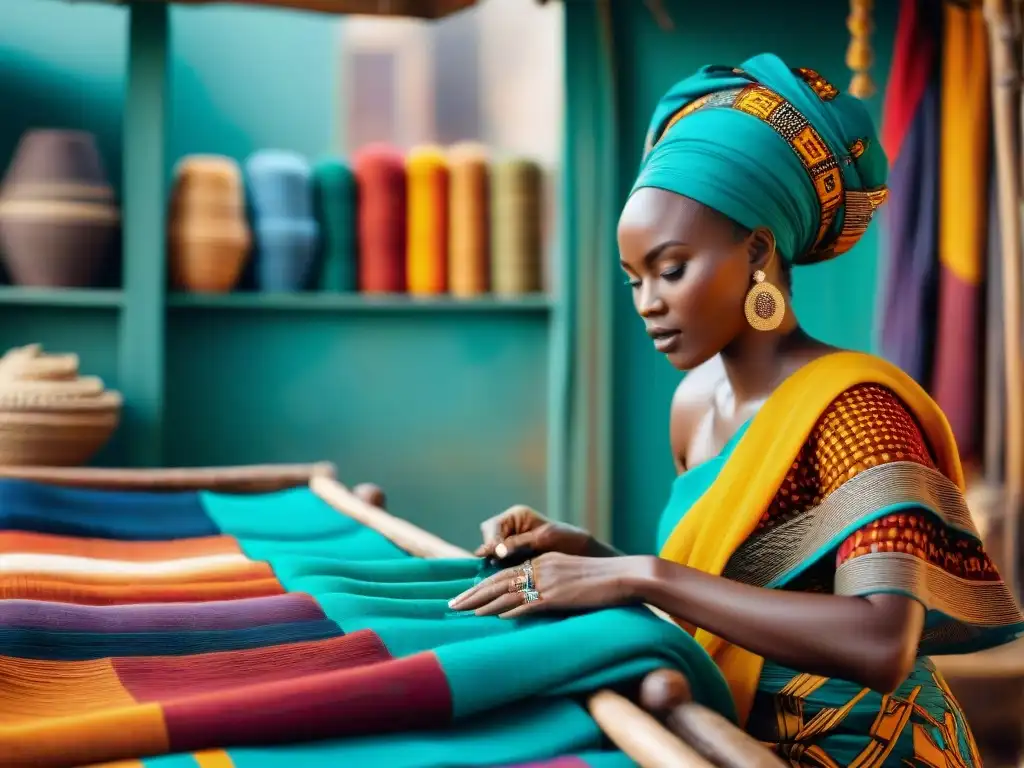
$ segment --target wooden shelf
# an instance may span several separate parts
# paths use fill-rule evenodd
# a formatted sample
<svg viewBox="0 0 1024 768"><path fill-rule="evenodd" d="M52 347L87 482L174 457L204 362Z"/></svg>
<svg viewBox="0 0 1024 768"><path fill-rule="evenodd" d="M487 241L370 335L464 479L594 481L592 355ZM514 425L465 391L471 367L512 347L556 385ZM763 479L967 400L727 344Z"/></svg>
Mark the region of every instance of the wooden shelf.
<svg viewBox="0 0 1024 768"><path fill-rule="evenodd" d="M168 296L167 307L174 309L206 309L303 312L382 312L387 313L430 312L536 313L549 311L553 304L552 298L545 294L528 295L519 297L502 297L490 296L468 299L449 297L417 297L405 295L375 295L352 293L309 292L305 293L274 293L241 292L224 294L173 293Z"/></svg>
<svg viewBox="0 0 1024 768"><path fill-rule="evenodd" d="M116 309L121 307L123 299L122 291L115 289L48 288L10 286L0 286L0 306L10 305L63 307L106 308Z"/></svg>
<svg viewBox="0 0 1024 768"><path fill-rule="evenodd" d="M196 6L228 4L270 7L301 11L309 11L339 15L364 15L406 17L429 19L438 19L455 13L476 4L477 0L141 0L149 4L171 4ZM128 0L98 0L110 4L124 4Z"/></svg>

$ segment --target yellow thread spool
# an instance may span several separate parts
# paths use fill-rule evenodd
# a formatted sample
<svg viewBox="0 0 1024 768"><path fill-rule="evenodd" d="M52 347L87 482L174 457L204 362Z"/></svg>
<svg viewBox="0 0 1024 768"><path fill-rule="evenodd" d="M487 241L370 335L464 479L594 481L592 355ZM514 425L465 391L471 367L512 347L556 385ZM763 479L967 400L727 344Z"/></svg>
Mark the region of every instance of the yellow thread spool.
<svg viewBox="0 0 1024 768"><path fill-rule="evenodd" d="M425 146L412 149L407 158L408 207L407 212L407 291L414 295L433 295L445 293L448 284L449 175L447 159L439 147Z"/></svg>
<svg viewBox="0 0 1024 768"><path fill-rule="evenodd" d="M489 172L487 150L478 144L464 143L451 147L449 154L449 242L448 281L450 294L460 297L478 296L489 291Z"/></svg>
<svg viewBox="0 0 1024 768"><path fill-rule="evenodd" d="M491 171L491 286L495 294L512 296L538 292L541 288L543 208L543 175L538 164L526 158L510 158L493 164Z"/></svg>

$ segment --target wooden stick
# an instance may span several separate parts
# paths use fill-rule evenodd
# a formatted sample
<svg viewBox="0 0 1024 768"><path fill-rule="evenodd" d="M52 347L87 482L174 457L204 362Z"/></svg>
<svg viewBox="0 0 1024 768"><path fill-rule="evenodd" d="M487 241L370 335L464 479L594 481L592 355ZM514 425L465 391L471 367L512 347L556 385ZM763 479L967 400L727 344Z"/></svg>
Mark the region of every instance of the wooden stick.
<svg viewBox="0 0 1024 768"><path fill-rule="evenodd" d="M588 703L589 711L606 735L624 752L642 768L714 768L713 764L704 759L699 753L673 735L652 717L627 699L616 693L605 690L591 696Z"/></svg>
<svg viewBox="0 0 1024 768"><path fill-rule="evenodd" d="M1002 277L1004 296L1004 341L1006 408L1006 510L1003 523L1005 555L1002 565L1007 583L1017 592L1020 588L1018 577L1019 521L1024 494L1024 345L1022 341L1022 294L1021 265L1022 257L1020 191L1020 168L1017 156L1018 138L1014 130L1014 113L1018 106L1018 80L1014 43L1017 21L1011 14L1008 0L985 0L984 11L988 29L992 64L991 80L998 179L999 224L1001 232Z"/></svg>
<svg viewBox="0 0 1024 768"><path fill-rule="evenodd" d="M669 729L715 765L724 768L780 768L785 765L782 760L767 750L763 744L739 729L720 714L693 702L687 702L674 707L668 715L667 722Z"/></svg>
<svg viewBox="0 0 1024 768"><path fill-rule="evenodd" d="M306 485L315 477L334 477L335 467L329 461L311 464L280 464L190 468L165 468L143 469L22 466L0 466L0 477L29 480L56 485L96 489L151 490L159 491L210 490L225 492L249 493L266 492Z"/></svg>
<svg viewBox="0 0 1024 768"><path fill-rule="evenodd" d="M599 691L588 700L588 708L601 729L632 759L644 768L704 768L712 765L696 751L677 738L649 714L625 697L610 691ZM313 492L337 510L381 534L410 554L425 558L472 557L471 553L440 538L365 501L332 477L315 477L309 482ZM717 723L718 733L733 744L719 751L728 755L749 753L751 738L723 718ZM761 762L744 764L754 768L777 765L768 751L762 748L764 756ZM648 606L657 616L676 624L669 615L652 606ZM709 710L701 722L712 722ZM734 768L730 764L724 763L725 768ZM677 670L667 670L678 676Z"/></svg>
<svg viewBox="0 0 1024 768"><path fill-rule="evenodd" d="M361 499L332 477L318 476L311 479L309 485L314 493L337 510L383 535L399 547L413 555L426 558L472 558L471 553L444 540Z"/></svg>

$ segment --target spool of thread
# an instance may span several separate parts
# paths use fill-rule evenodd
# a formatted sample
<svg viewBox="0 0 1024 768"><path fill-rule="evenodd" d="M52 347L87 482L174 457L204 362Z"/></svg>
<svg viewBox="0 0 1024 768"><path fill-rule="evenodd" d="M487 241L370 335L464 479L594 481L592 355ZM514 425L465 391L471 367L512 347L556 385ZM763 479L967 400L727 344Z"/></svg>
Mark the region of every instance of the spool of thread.
<svg viewBox="0 0 1024 768"><path fill-rule="evenodd" d="M354 158L354 168L359 201L358 210L358 279L360 291L367 293L388 293L403 292L406 288L405 264L407 223L406 216L406 175L404 158L398 150L387 145L379 144L365 146Z"/></svg>
<svg viewBox="0 0 1024 768"><path fill-rule="evenodd" d="M449 175L446 156L439 147L425 146L411 150L406 163L408 194L407 269L408 293L415 295L435 295L447 291L448 275L448 213Z"/></svg>
<svg viewBox="0 0 1024 768"><path fill-rule="evenodd" d="M283 150L263 149L255 152L247 159L245 167L251 202L256 216L262 219L309 219L313 216L309 163L303 156L295 152Z"/></svg>
<svg viewBox="0 0 1024 768"><path fill-rule="evenodd" d="M512 296L541 291L542 258L543 176L538 164L528 159L510 158L493 164L491 170L491 289L495 294Z"/></svg>
<svg viewBox="0 0 1024 768"><path fill-rule="evenodd" d="M351 168L339 158L327 158L315 164L312 173L314 213L320 227L320 249L318 261L319 286L323 291L340 292L355 291L357 284L356 277L357 257L356 196L355 179Z"/></svg>
<svg viewBox="0 0 1024 768"><path fill-rule="evenodd" d="M486 149L476 144L464 143L453 146L449 154L449 249L448 280L450 293L459 297L471 297L486 293L489 289L489 170Z"/></svg>
<svg viewBox="0 0 1024 768"><path fill-rule="evenodd" d="M245 163L252 212L252 227L256 243L256 284L261 291L284 292L307 290L312 282L318 249L319 225L314 216L310 165L304 157L294 152L268 149L254 152Z"/></svg>
<svg viewBox="0 0 1024 768"><path fill-rule="evenodd" d="M221 156L190 155L180 160L175 168L167 222L168 244L168 261L171 283L174 288L204 292L228 292L236 286L250 255L252 236L245 214L243 184L241 170L234 159Z"/></svg>

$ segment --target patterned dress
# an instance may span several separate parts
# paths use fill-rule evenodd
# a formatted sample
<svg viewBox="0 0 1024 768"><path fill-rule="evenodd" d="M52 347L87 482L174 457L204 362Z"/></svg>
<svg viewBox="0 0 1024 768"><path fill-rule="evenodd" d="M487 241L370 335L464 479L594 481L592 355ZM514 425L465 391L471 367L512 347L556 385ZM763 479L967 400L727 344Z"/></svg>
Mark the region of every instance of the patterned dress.
<svg viewBox="0 0 1024 768"><path fill-rule="evenodd" d="M911 463L934 472L935 464L915 419L891 391L876 385L859 385L841 394L821 417L753 536L734 555L724 575L749 583L770 587L771 575L801 562L812 564L781 589L860 595L884 592L908 593L941 610L945 601L963 599L956 592L957 579L968 579L974 584L1000 578L978 539L919 507L909 507L860 525L843 538L834 536L846 518L824 502L836 498L845 484L867 470L898 462ZM922 654L908 680L894 693L884 695L845 681L801 673L766 661L747 730L795 766L856 766L860 768L895 765L946 768L981 765L974 739L958 703L932 662ZM927 624L921 650L927 653L928 643L956 633L957 622L938 620ZM824 541L833 542L827 551L820 550ZM919 568L926 562L938 568Z"/></svg>

